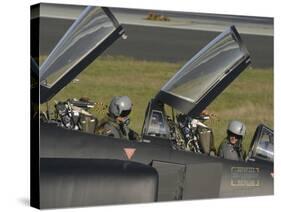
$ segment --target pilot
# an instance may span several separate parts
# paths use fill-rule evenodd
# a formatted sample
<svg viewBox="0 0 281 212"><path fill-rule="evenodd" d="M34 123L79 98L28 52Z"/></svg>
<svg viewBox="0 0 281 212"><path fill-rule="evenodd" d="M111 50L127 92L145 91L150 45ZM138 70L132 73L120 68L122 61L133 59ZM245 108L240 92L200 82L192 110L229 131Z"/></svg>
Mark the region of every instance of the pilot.
<svg viewBox="0 0 281 212"><path fill-rule="evenodd" d="M230 121L227 130L227 136L223 142L220 146L218 153L219 153L219 157L232 160L241 161L243 160L243 156L242 143L243 137L245 136L246 128L245 124L239 121L233 120L234 121Z"/></svg>
<svg viewBox="0 0 281 212"><path fill-rule="evenodd" d="M111 101L110 105L109 106L107 115L101 122L96 132L101 135L110 136L116 138L120 138L130 140L139 140L139 137L137 133L128 127L130 121L129 116L130 113L132 108L132 103L129 97L127 96L115 96Z"/></svg>

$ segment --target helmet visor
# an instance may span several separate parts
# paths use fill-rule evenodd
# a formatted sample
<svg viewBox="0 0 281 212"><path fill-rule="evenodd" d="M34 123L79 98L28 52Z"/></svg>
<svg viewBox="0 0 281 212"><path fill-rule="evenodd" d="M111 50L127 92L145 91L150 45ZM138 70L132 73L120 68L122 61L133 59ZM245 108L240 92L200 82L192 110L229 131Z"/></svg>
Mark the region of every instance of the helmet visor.
<svg viewBox="0 0 281 212"><path fill-rule="evenodd" d="M230 137L234 137L238 139L238 140L243 138L243 136L239 135L236 134L228 130L227 133L228 131L228 136Z"/></svg>
<svg viewBox="0 0 281 212"><path fill-rule="evenodd" d="M120 115L120 117L126 117L130 114L131 110L123 110Z"/></svg>

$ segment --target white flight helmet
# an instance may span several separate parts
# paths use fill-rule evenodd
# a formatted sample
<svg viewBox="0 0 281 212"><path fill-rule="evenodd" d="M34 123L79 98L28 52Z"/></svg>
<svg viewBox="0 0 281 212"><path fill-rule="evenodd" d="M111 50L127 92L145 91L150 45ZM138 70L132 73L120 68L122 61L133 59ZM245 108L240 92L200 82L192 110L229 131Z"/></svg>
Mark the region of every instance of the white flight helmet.
<svg viewBox="0 0 281 212"><path fill-rule="evenodd" d="M246 128L245 124L239 121L235 120L231 121L230 121L228 126L227 131L237 135L240 136L244 137L245 136Z"/></svg>

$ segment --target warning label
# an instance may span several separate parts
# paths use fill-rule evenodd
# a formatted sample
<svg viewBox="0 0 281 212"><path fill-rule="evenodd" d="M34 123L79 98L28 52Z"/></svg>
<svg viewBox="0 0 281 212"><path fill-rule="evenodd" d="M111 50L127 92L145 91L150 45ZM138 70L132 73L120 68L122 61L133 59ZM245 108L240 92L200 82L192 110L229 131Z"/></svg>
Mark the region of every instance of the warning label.
<svg viewBox="0 0 281 212"><path fill-rule="evenodd" d="M130 160L133 156L136 150L137 149L131 148L125 148L123 149L128 159Z"/></svg>
<svg viewBox="0 0 281 212"><path fill-rule="evenodd" d="M259 168L249 167L232 167L231 170L231 186L260 186L259 172Z"/></svg>

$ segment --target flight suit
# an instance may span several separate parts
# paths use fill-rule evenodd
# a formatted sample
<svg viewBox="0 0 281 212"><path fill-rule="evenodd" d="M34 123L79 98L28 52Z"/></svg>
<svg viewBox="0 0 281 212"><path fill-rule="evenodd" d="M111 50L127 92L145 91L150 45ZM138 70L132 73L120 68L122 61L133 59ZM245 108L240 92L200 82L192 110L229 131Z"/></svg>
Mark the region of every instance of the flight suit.
<svg viewBox="0 0 281 212"><path fill-rule="evenodd" d="M219 157L231 160L242 161L243 161L243 153L241 148L240 150L229 142L228 139L225 139L223 143L220 145L219 152Z"/></svg>
<svg viewBox="0 0 281 212"><path fill-rule="evenodd" d="M115 138L119 138L129 140L139 140L139 137L137 133L130 129L127 125L123 124L120 124L115 121L115 119L109 116L108 116L102 120L101 123L96 131L97 133L97 134L114 137Z"/></svg>

